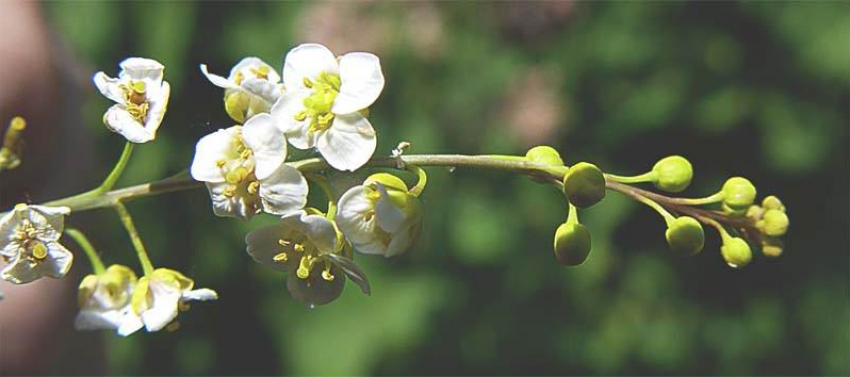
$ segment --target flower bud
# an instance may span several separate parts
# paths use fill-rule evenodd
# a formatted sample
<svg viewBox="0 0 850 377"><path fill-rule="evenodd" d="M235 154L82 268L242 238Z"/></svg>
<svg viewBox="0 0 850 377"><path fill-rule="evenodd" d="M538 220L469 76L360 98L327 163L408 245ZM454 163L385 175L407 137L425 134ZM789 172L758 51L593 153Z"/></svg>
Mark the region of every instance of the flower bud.
<svg viewBox="0 0 850 377"><path fill-rule="evenodd" d="M703 249L705 237L703 227L696 219L687 216L683 216L675 219L668 228L665 235L668 243L671 249L678 254L686 256L697 254Z"/></svg>
<svg viewBox="0 0 850 377"><path fill-rule="evenodd" d="M742 177L734 177L727 180L723 186L722 191L724 197L723 204L729 209L733 211L743 211L753 204L756 194L756 189L750 181Z"/></svg>
<svg viewBox="0 0 850 377"><path fill-rule="evenodd" d="M228 91L225 95L224 99L226 112L232 119L240 123L244 122L250 106L250 97L244 93L237 91Z"/></svg>
<svg viewBox="0 0 850 377"><path fill-rule="evenodd" d="M771 209L780 211L785 212L785 207L781 201L775 196L771 195L764 198L762 203L762 207L766 210L771 210Z"/></svg>
<svg viewBox="0 0 850 377"><path fill-rule="evenodd" d="M762 245L762 252L765 256L773 258L779 257L783 253L784 245L782 241L778 238L768 237L763 240Z"/></svg>
<svg viewBox="0 0 850 377"><path fill-rule="evenodd" d="M784 235L787 231L789 224L789 219L786 213L776 209L766 210L761 220L756 225L767 235L773 237L778 237Z"/></svg>
<svg viewBox="0 0 850 377"><path fill-rule="evenodd" d="M579 208L587 208L599 202L605 197L606 191L605 179L600 169L591 163L581 162L570 167L564 178L564 192L569 202Z"/></svg>
<svg viewBox="0 0 850 377"><path fill-rule="evenodd" d="M406 193L408 190L407 185L401 179L394 175L387 173L376 173L369 176L364 182L364 186L368 186L375 182L380 183L386 187L395 189Z"/></svg>
<svg viewBox="0 0 850 377"><path fill-rule="evenodd" d="M537 163L544 164L562 166L564 165L563 161L560 156L558 152L553 148L549 146L537 146L532 148L527 151L526 156L527 160Z"/></svg>
<svg viewBox="0 0 850 377"><path fill-rule="evenodd" d="M732 238L728 238L721 247L721 254L728 265L734 268L741 268L748 264L752 258L752 253L750 247L743 239L736 237Z"/></svg>
<svg viewBox="0 0 850 377"><path fill-rule="evenodd" d="M693 176L693 171L692 166L688 160L681 156L676 155L663 158L655 164L652 170L656 177L655 186L661 190L674 193L682 191L688 187Z"/></svg>
<svg viewBox="0 0 850 377"><path fill-rule="evenodd" d="M557 259L560 264L566 266L576 266L582 264L587 258L591 249L591 236L589 231L581 223L565 223L560 225L556 231L554 241L554 252Z"/></svg>

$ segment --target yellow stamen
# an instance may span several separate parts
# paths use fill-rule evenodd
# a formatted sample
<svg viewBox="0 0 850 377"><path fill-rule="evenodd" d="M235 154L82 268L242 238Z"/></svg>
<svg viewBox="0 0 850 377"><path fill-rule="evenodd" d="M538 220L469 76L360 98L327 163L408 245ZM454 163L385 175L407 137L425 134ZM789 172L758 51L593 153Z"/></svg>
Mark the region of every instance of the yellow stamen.
<svg viewBox="0 0 850 377"><path fill-rule="evenodd" d="M32 255L35 259L40 260L42 260L46 258L48 254L48 250L44 243L35 240L35 244L32 249Z"/></svg>
<svg viewBox="0 0 850 377"><path fill-rule="evenodd" d="M260 185L258 181L254 181L250 182L247 188L248 193L252 195L256 195L258 193L259 187Z"/></svg>
<svg viewBox="0 0 850 377"><path fill-rule="evenodd" d="M310 78L304 77L303 80L303 85L307 88L311 88L313 87L313 83L308 79Z"/></svg>
<svg viewBox="0 0 850 377"><path fill-rule="evenodd" d="M288 261L288 256L286 252L282 252L278 254L277 254L272 258L274 262L283 263Z"/></svg>
<svg viewBox="0 0 850 377"><path fill-rule="evenodd" d="M305 256L301 258L299 266L296 272L297 276L302 279L306 279L309 278L310 270L312 266L312 262L310 256Z"/></svg>

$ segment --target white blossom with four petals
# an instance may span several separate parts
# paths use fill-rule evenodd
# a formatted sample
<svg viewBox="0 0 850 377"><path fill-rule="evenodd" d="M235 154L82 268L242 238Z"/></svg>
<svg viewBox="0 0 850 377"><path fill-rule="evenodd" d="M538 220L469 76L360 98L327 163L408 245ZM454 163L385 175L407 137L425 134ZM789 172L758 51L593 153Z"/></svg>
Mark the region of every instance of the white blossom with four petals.
<svg viewBox="0 0 850 377"><path fill-rule="evenodd" d="M191 175L196 180L205 182L209 190L213 203L214 212L220 216L238 217L247 220L260 211L281 215L299 210L307 203L308 186L306 180L298 170L284 163L287 151L286 138L275 126L268 114L260 114L253 117L243 126L235 126L217 131L204 137L197 143L195 156L191 168Z"/></svg>
<svg viewBox="0 0 850 377"><path fill-rule="evenodd" d="M124 60L120 64L121 70L117 78L111 78L103 72L97 72L93 79L95 84L102 94L117 103L108 109L104 116L104 122L109 129L120 134L129 141L135 143L145 143L153 140L165 114L170 94L170 85L163 80L164 66L155 60L144 58L133 57Z"/></svg>
<svg viewBox="0 0 850 377"><path fill-rule="evenodd" d="M0 271L0 277L15 284L21 284L28 283L42 277L61 278L67 273L73 263L73 254L58 242L64 230L64 217L70 213L70 209L66 207L51 207L36 205L19 204L0 219L0 257L9 264Z"/></svg>
<svg viewBox="0 0 850 377"><path fill-rule="evenodd" d="M365 164L373 155L376 145L375 130L364 114L380 95L385 82L378 57L370 53L360 52L348 53L337 59L331 51L319 44L301 44L286 54L283 72L283 80L287 91L272 108L271 113L279 127L287 136L292 145L300 149L316 148L333 168L340 170L353 171Z"/></svg>
<svg viewBox="0 0 850 377"><path fill-rule="evenodd" d="M255 115L269 112L271 107L280 97L284 90L283 86L280 82L281 78L272 67L256 57L246 57L232 68L227 78L209 73L206 64L200 64L200 69L210 82L219 87L225 89L225 109L232 118L238 122L243 123Z"/></svg>

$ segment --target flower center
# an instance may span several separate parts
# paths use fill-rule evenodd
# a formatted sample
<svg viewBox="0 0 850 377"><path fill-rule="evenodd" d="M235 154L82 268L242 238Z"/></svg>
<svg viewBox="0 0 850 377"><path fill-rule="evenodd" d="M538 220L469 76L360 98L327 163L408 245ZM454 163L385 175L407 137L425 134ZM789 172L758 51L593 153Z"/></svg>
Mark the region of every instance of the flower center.
<svg viewBox="0 0 850 377"><path fill-rule="evenodd" d="M270 72L269 66L260 66L256 67L247 68L249 72L259 79L268 80L268 76ZM244 80L246 75L240 69L234 76L233 80L236 85L240 85Z"/></svg>
<svg viewBox="0 0 850 377"><path fill-rule="evenodd" d="M256 195L259 189L259 183L254 174L255 162L253 155L253 151L245 145L241 132L231 139L231 156L216 161L217 165L229 186L225 188L223 195L229 198L237 195L237 190L243 186L249 195Z"/></svg>
<svg viewBox="0 0 850 377"><path fill-rule="evenodd" d="M142 81L130 81L130 84L122 84L121 87L123 89L126 103L126 109L133 119L143 123L149 109L150 105L147 100L146 91L146 84Z"/></svg>
<svg viewBox="0 0 850 377"><path fill-rule="evenodd" d="M310 119L310 126L308 130L308 135L312 135L313 133L326 130L331 127L335 115L330 111L334 101L339 92L341 84L340 76L333 73L323 72L313 81L304 77L304 85L308 88L312 89L312 94L307 97L303 100L304 110L296 114L294 118L299 121Z"/></svg>
<svg viewBox="0 0 850 377"><path fill-rule="evenodd" d="M22 256L30 261L30 263L34 265L48 257L48 249L45 243L36 238L37 230L30 220L20 213L20 219L21 223L15 233L14 237L23 247L24 251Z"/></svg>
<svg viewBox="0 0 850 377"><path fill-rule="evenodd" d="M316 246L302 235L297 237L286 239L279 239L278 242L282 249L278 254L273 257L274 262L285 263L295 258L300 258L298 267L295 274L301 279L308 279L310 276L314 267L321 266L323 267L321 275L324 280L331 281L336 277L330 271L332 264L328 261L320 259L318 255L318 250Z"/></svg>

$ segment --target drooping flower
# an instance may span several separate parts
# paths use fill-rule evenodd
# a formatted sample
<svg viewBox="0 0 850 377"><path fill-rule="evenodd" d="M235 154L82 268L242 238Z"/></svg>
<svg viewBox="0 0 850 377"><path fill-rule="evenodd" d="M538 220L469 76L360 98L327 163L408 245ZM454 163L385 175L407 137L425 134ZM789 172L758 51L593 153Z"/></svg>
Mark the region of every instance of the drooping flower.
<svg viewBox="0 0 850 377"><path fill-rule="evenodd" d="M284 216L279 224L258 229L246 235L247 251L257 262L274 269L287 273L287 287L294 299L312 306L321 305L331 302L341 294L347 276L357 283L365 293L369 294L369 286L365 276L352 260L343 255L343 239L331 220L320 214L312 214L302 211Z"/></svg>
<svg viewBox="0 0 850 377"><path fill-rule="evenodd" d="M384 86L384 79L378 57L370 53L354 52L343 55L337 60L331 51L319 44L302 44L289 52L285 58L283 78L287 91L272 108L272 114L281 130L285 132L291 144L300 149L317 148L331 166L339 170L355 170L367 162L375 151L376 137L374 129L364 114L379 96Z"/></svg>
<svg viewBox="0 0 850 377"><path fill-rule="evenodd" d="M217 131L204 137L197 143L195 156L191 168L191 175L196 180L205 182L209 190L213 203L214 212L220 216L238 217L247 220L262 210L272 214L283 215L303 208L307 201L308 187L306 180L298 170L284 163L287 151L286 137L274 126L269 114L260 114L253 117L243 126L235 126Z"/></svg>
<svg viewBox="0 0 850 377"><path fill-rule="evenodd" d="M170 85L163 78L164 66L155 60L144 58L133 57L125 60L120 63L121 70L117 78L110 78L103 72L96 73L93 80L100 92L109 99L116 102L104 115L104 122L109 129L120 134L129 141L135 143L144 143L154 140L167 108L170 92Z"/></svg>
<svg viewBox="0 0 850 377"><path fill-rule="evenodd" d="M75 320L75 329L80 330L94 330L103 329L116 330L119 335L126 336L131 334L140 329L143 325L138 315L132 310L131 299L137 283L137 275L129 268L122 265L112 265L101 274L90 274L83 279L79 287L78 296L78 303L80 310Z"/></svg>
<svg viewBox="0 0 850 377"><path fill-rule="evenodd" d="M17 204L15 208L0 219L0 255L4 261L9 263L0 273L0 277L15 284L24 284L45 276L53 278L61 278L67 273L71 266L74 255L58 242L64 230L64 216L70 213L70 209L66 207L51 207L35 205Z"/></svg>
<svg viewBox="0 0 850 377"><path fill-rule="evenodd" d="M131 297L131 310L136 322L127 324L128 328L134 326L141 327L142 323L148 332L158 331L174 322L180 311L185 311L189 309L188 301L196 300L201 301L215 300L219 297L215 291L205 288L193 290L194 281L177 271L165 268L158 268L149 275L139 279Z"/></svg>
<svg viewBox="0 0 850 377"><path fill-rule="evenodd" d="M269 112L271 107L279 98L283 92L284 88L280 81L280 77L272 67L256 57L248 57L243 59L232 68L227 78L209 73L206 64L199 65L202 72L214 85L225 89L224 99L226 112L237 122L243 123L255 115Z"/></svg>
<svg viewBox="0 0 850 377"><path fill-rule="evenodd" d="M356 249L362 253L382 255L388 257L400 254L409 249L419 236L422 225L422 213L419 199L410 193L405 183L395 176L384 173L378 173L367 178L362 185L352 187L340 197L336 219L339 228Z"/></svg>

